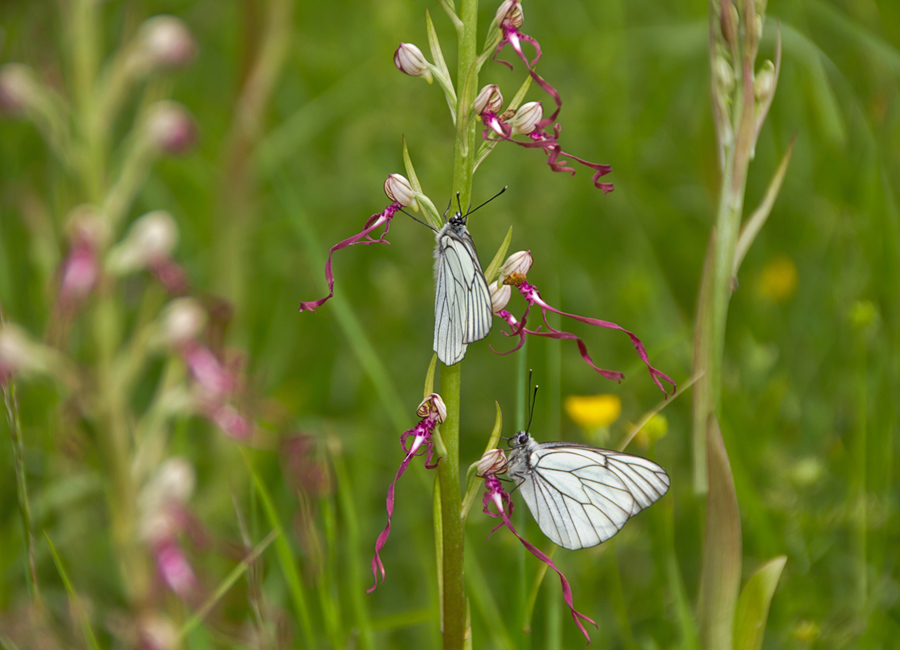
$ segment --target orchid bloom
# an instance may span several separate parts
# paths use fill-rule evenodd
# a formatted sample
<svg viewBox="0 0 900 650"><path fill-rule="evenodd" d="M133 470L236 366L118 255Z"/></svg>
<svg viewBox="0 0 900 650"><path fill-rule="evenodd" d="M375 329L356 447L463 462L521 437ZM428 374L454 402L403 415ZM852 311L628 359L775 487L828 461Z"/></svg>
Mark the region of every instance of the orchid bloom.
<svg viewBox="0 0 900 650"><path fill-rule="evenodd" d="M497 19L502 36L494 55L494 59L512 69L512 63L495 58L508 44L524 64L533 81L553 98L556 108L548 118L534 120L532 115L524 122L535 127L524 133L529 141L515 140L512 135L523 132L515 113L498 115L492 108L486 107L479 113L486 127L481 136L486 140L506 140L526 148L542 148L548 158L547 163L554 172L567 172L574 176L575 170L564 157L594 170L592 179L596 188L608 194L613 191L613 183L599 182L601 177L611 172L611 165L593 163L563 151L559 143L560 125L556 123L552 128L552 133L546 130L557 118L562 104L559 92L533 69L543 54L536 39L519 31L524 19L520 0L506 0L497 12ZM540 108L539 103L529 103L518 110L532 113ZM529 59L523 49L523 43L529 43L535 50L534 59Z"/></svg>
<svg viewBox="0 0 900 650"><path fill-rule="evenodd" d="M486 489L483 499L483 512L492 517L501 518L502 522L491 531L491 535L504 525L523 545L526 549L556 572L560 579L564 599L571 612L574 621L586 638L590 643L590 637L581 621L588 622L596 627L596 623L592 619L574 609L572 590L568 580L548 555L522 537L516 530L509 517L514 508L510 495L504 490L501 482L497 475L505 472L505 458L502 450L495 449L487 452L483 458L484 464L479 463L479 471L488 464L492 467L482 474ZM490 509L493 504L494 510Z"/></svg>
<svg viewBox="0 0 900 650"><path fill-rule="evenodd" d="M378 585L379 573L383 582L385 578L385 570L379 553L384 547L391 532L391 521L394 510L394 496L396 483L409 466L414 456L425 455L425 468L430 469L436 468L440 459L433 461L434 451L434 444L432 437L435 427L446 419L446 407L440 395L433 393L420 403L416 414L422 419L414 428L406 431L400 437L401 446L406 455L388 489L386 503L388 518L386 526L377 538L375 553L371 565L376 581L367 593L373 592ZM407 445L408 438L412 438L411 442Z"/></svg>
<svg viewBox="0 0 900 650"><path fill-rule="evenodd" d="M592 368L604 377L619 382L625 377L621 372L602 369L595 365L582 339L573 334L556 329L550 325L547 319L548 311L591 325L621 331L628 335L638 354L647 367L654 382L664 394L669 395L661 381L667 382L673 386L673 395L676 384L669 376L653 367L650 363L647 352L642 342L635 334L616 324L609 321L580 316L561 311L545 302L536 287L527 282L526 275L532 260L529 252L519 252L510 256L501 268L499 282L515 287L526 301L528 305L521 319L517 319L507 310L495 304L494 313L506 321L510 328L510 332L503 332L508 336L519 336L519 342L513 349L499 354L509 354L521 348L524 343L526 335L540 336L556 339L575 340L584 361ZM526 329L526 323L530 310L536 304L541 310L546 330L541 330L542 325L533 330Z"/></svg>
<svg viewBox="0 0 900 650"><path fill-rule="evenodd" d="M329 287L329 294L325 297L316 301L301 302L299 312L307 311L314 312L319 307L333 297L335 281L332 266L333 253L344 248L357 244L367 245L379 243L390 244L385 238L388 234L391 222L396 213L404 207L412 207L416 205L415 194L408 180L400 174L390 174L384 184L384 190L391 202L382 212L371 215L365 223L362 231L346 239L331 247L325 269L326 280ZM383 226L384 230L376 240L371 234Z"/></svg>

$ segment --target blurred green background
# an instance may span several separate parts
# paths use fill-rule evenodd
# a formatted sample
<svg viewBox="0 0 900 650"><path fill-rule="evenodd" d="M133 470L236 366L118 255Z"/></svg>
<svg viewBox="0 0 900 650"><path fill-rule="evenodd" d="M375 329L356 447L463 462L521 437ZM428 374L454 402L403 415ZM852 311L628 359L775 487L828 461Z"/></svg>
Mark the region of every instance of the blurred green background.
<svg viewBox="0 0 900 650"><path fill-rule="evenodd" d="M197 149L155 165L129 217L157 208L173 212L182 237L176 256L199 292L225 296L235 308L226 343L244 351L261 434L248 445L296 557L318 647L437 647L439 637L430 488L432 478L418 463L398 484L393 534L383 554L388 580L369 596L371 551L385 521L384 494L402 457L397 436L413 424L431 351L433 312L432 233L399 214L386 246L354 247L335 254L336 299L314 313L297 314L299 302L324 296L324 254L387 204L380 187L388 172L403 172L400 135L405 135L422 186L441 209L450 196L453 131L441 91L397 72L390 57L401 40L427 46L423 13L430 8L452 69L455 37L437 2L297 2L290 17L288 49L257 134L235 145L236 102L257 48L265 42L266 2L108 2L100 6L102 50L109 55L147 16L170 12L185 21L200 47L193 65L152 82L190 110L200 130ZM900 5L892 0L771 0L760 57L773 58L776 22L783 37L782 77L748 177L747 207L755 208L792 136L798 143L772 215L743 264L729 314L722 423L742 513L745 577L777 554L789 557L771 608L764 648L891 648L900 634L896 447L900 364L900 232L896 189L900 184ZM525 3L525 27L544 48L539 72L562 94L562 147L586 159L613 164L614 193L604 197L581 169L574 178L549 172L541 152L500 144L475 175L476 203L508 184L510 191L470 220L484 265L513 225L512 250L530 249L536 261L529 277L550 303L570 312L614 321L642 337L654 365L684 384L691 374L694 315L702 263L718 198L718 167L710 101L706 3L607 0ZM656 444L655 457L673 477L670 494L607 545L553 556L572 582L576 607L599 622L592 648L690 648L679 621L696 601L704 505L691 491L690 398L683 397L664 408L669 433ZM64 399L49 381L18 384L37 545L37 569L49 616L35 621L77 648L84 644L65 606L66 593L42 533L53 539L102 647L125 647L130 618L110 553L103 493L104 469L93 431L66 423ZM532 367L541 389L531 430L537 438L617 446L627 429L661 399L624 334L564 323L584 339L597 364L627 373L619 386L588 369L570 342L531 340L526 355L495 356L511 345L497 326L485 343L470 346L464 370L461 460L475 462L493 425L495 399L504 412L504 436L515 432L521 370ZM42 338L52 315L54 272L33 242L33 215L46 215L60 238L66 213L84 199L27 120L0 122L0 302L7 318ZM525 635L525 602L539 565L505 530L484 541L494 522L474 509L467 528L467 577L475 647L572 647L581 637L568 619L554 575L547 576ZM239 561L241 539L233 502L240 503L256 543L272 529L237 445L197 417L174 427L169 449L197 467L197 492L189 505L211 540L207 549L185 544L196 571L213 590ZM283 566L269 548L252 580L239 579L183 647L306 647ZM65 21L54 2L0 2L0 62L24 61L64 94L71 83ZM10 444L2 445L0 493L0 626L9 642L28 618L26 562ZM605 439L587 437L561 408L566 395L617 393L624 408ZM300 488L283 441L300 432L313 437L331 480ZM524 75L489 62L480 76L512 98ZM126 137L134 110L148 97L137 92L113 129L115 141ZM170 597L158 606L181 626L192 610ZM260 602L269 640L252 630L253 602ZM523 514L523 534L543 548L551 546ZM144 285L122 283L122 301L131 306ZM482 27L493 18L494 5L483 7Z"/></svg>

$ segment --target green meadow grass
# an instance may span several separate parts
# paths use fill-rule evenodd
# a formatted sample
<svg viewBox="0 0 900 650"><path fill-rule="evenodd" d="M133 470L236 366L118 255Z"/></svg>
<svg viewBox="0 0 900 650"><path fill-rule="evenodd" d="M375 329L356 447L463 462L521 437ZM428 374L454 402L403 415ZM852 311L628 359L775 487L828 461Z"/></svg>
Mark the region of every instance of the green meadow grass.
<svg viewBox="0 0 900 650"><path fill-rule="evenodd" d="M60 377L18 378L7 389L9 435L0 449L0 646L10 648L139 648L138 630L147 620L166 620L176 648L431 648L441 644L431 473L418 460L398 482L392 535L382 554L388 577L372 594L370 560L385 519L385 492L403 457L398 436L415 425L433 337L433 233L400 214L391 226L389 246L357 246L335 253L336 297L314 313L297 313L299 303L326 295L323 269L329 246L351 235L388 203L380 188L388 173L402 173L401 136L405 136L419 180L441 211L450 196L454 135L441 91L397 72L390 58L401 40L427 48L423 3L195 2L99 3L94 48L105 59L154 13L175 13L192 31L199 49L192 65L136 87L109 128L108 180L120 170L133 118L148 103L169 96L191 111L200 139L186 156L161 158L140 185L125 222L153 209L169 210L179 225L177 260L205 305L221 295L234 311L221 333L226 347L242 351L247 403L258 430L248 442L236 442L200 416L174 417L157 433L155 454L116 459L108 430L80 414L89 408ZM783 40L781 79L748 176L746 214L758 205L791 139L797 137L789 169L771 216L743 262L728 316L719 422L733 473L742 526L742 588L768 561L786 556L769 609L762 648L888 649L900 638L900 596L897 444L900 364L900 5L890 0L770 0L760 57L774 58L776 22ZM544 54L538 71L560 91L563 147L582 158L612 164L615 192L604 197L582 169L573 177L549 172L542 152L500 144L476 174L473 203L510 189L471 219L469 226L485 265L513 226L512 250L529 249L536 260L528 280L563 311L614 321L642 337L653 364L684 386L691 379L694 323L703 261L718 201L719 173L710 97L707 6L702 2L525 2L525 30L540 41ZM693 489L690 396L666 404L667 434L647 450L672 478L669 495L600 547L551 554L572 584L576 608L596 621L592 649L700 648L696 616L707 501ZM524 423L524 373L532 367L539 390L531 431L537 439L616 445L661 396L622 333L550 321L583 337L597 365L626 372L621 385L605 380L583 363L573 342L534 338L516 355L494 355L512 346L497 324L486 342L471 345L462 371L461 473L482 454L500 405L507 437ZM0 304L4 318L50 344L60 318L54 307L68 211L90 199L78 177L60 163L28 120L0 120ZM465 574L474 648L569 648L584 642L562 601L558 580L504 529L486 537L498 521L482 514L478 498L466 524ZM123 548L114 523L141 517L135 504L115 504L137 463L184 457L196 473L196 488L187 504L194 533L178 537L202 588L198 599L186 603L161 585L145 549ZM71 17L55 3L0 3L0 63L25 62L64 96L78 96ZM95 298L69 326L64 347L79 369L85 390L96 390L105 375ZM109 303L125 333L139 330L169 299L148 273L120 281ZM604 442L588 439L560 406L566 396L614 392L624 405ZM166 355L154 354L122 403L136 417L147 412L161 383L181 372ZM240 96L254 70L264 78L256 130L240 131ZM512 96L524 76L489 61L479 76ZM549 553L551 548L519 499L514 521L522 535ZM451 63L454 32L438 2L427 5ZM288 443L302 433L313 441L298 461ZM493 3L479 13L482 31L494 16ZM772 588L757 577L746 593Z"/></svg>

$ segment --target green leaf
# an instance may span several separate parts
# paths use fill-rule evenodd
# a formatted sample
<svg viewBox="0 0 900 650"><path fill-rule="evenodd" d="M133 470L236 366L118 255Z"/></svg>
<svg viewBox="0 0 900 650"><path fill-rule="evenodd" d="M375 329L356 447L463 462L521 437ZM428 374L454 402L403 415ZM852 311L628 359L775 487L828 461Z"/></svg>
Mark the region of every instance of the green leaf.
<svg viewBox="0 0 900 650"><path fill-rule="evenodd" d="M735 650L759 650L762 646L767 617L773 595L788 557L782 555L771 560L756 571L746 584L740 596L737 608L734 634Z"/></svg>
<svg viewBox="0 0 900 650"><path fill-rule="evenodd" d="M741 231L738 240L734 259L733 274L736 276L743 260L749 248L764 225L770 213L781 188L792 154L796 139L796 133L790 143L772 179L761 204L754 212Z"/></svg>
<svg viewBox="0 0 900 650"><path fill-rule="evenodd" d="M428 222L434 229L439 230L443 225L443 220L430 198L424 193L411 160L405 136L402 136L402 155L406 172L411 185L416 194L416 200L422 207ZM412 211L418 211L414 207Z"/></svg>
<svg viewBox="0 0 900 650"><path fill-rule="evenodd" d="M467 518L468 513L477 497L480 487L480 483L477 473L477 462L471 464L467 473L467 488L464 497L461 510L461 519L464 525ZM484 453L492 449L496 448L502 428L502 412L499 403L495 402L496 410L495 424Z"/></svg>
<svg viewBox="0 0 900 650"><path fill-rule="evenodd" d="M434 376L436 367L437 357L436 353L434 353L426 374L423 399L427 399L434 391Z"/></svg>
<svg viewBox="0 0 900 650"><path fill-rule="evenodd" d="M514 227L510 226L506 235L497 252L485 271L484 276L487 283L489 284L495 280L499 274L499 270L505 260L508 248L511 242Z"/></svg>
<svg viewBox="0 0 900 650"><path fill-rule="evenodd" d="M735 613L741 573L741 524L733 477L718 422L714 415L710 415L707 421L707 452L709 491L707 499L706 533L703 547L698 610L702 648L725 649L732 647Z"/></svg>

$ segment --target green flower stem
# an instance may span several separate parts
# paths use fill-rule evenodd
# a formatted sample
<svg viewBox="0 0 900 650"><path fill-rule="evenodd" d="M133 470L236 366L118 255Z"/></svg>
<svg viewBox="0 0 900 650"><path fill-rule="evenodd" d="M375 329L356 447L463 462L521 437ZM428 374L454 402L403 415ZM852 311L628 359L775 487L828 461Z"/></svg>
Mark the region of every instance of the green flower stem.
<svg viewBox="0 0 900 650"><path fill-rule="evenodd" d="M439 464L438 475L441 499L440 503L442 559L442 604L443 646L445 650L461 650L464 646L467 634L466 607L463 572L464 552L463 524L461 520L462 505L459 468L459 427L461 376L461 363L451 366L441 366L440 393L447 408L447 418L441 426L441 438L446 448L446 455ZM458 32L458 58L457 73L458 103L456 108L457 120L457 134L454 153L453 186L460 194L461 200L465 205L470 201L474 168L475 121L458 119L469 112L463 109L472 103L477 82L468 75L477 74L473 65L477 56L477 0L462 0L460 17L464 26Z"/></svg>
<svg viewBox="0 0 900 650"><path fill-rule="evenodd" d="M447 407L447 416L439 431L447 454L439 463L438 472L441 498L440 509L442 542L442 567L443 585L442 594L443 646L445 650L462 650L466 632L466 604L463 574L464 548L463 525L460 514L462 508L460 489L459 458L459 424L461 377L461 362L451 366L441 366L440 393Z"/></svg>

